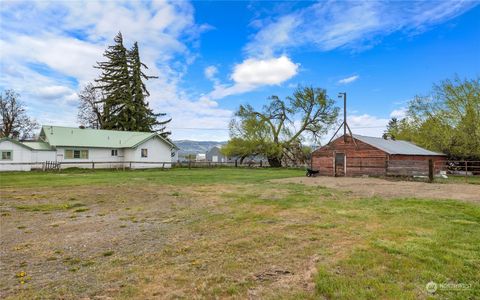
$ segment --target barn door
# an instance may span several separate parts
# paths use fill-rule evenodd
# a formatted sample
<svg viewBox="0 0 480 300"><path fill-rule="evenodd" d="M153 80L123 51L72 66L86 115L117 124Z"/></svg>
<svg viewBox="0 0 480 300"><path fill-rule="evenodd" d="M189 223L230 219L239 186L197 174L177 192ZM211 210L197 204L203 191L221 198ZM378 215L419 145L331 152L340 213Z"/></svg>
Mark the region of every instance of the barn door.
<svg viewBox="0 0 480 300"><path fill-rule="evenodd" d="M345 176L345 153L335 153L335 176Z"/></svg>

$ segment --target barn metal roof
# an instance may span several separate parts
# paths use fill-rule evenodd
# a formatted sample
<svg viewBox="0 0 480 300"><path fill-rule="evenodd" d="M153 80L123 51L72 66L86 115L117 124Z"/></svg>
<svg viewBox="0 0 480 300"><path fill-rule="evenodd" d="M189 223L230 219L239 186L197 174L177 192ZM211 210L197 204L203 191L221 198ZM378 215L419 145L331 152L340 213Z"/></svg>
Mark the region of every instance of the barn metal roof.
<svg viewBox="0 0 480 300"><path fill-rule="evenodd" d="M444 155L444 154L431 151L420 147L412 143L406 141L398 140L387 140L382 138L365 136L355 134L352 136L356 139L368 144L385 152L389 154L406 155Z"/></svg>
<svg viewBox="0 0 480 300"><path fill-rule="evenodd" d="M147 132L119 131L113 130L104 130L96 129L54 126L43 126L41 132L41 136L45 138L47 143L53 146L86 147L111 148L133 148L146 141L151 138L158 137L172 147L178 149L178 147L169 140L163 137L157 133Z"/></svg>

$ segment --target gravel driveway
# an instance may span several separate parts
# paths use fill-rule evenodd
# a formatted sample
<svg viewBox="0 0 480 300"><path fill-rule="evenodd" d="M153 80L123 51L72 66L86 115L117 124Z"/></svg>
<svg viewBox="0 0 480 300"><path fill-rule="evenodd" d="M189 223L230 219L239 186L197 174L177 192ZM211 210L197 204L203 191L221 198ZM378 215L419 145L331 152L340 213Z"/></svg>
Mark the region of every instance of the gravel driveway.
<svg viewBox="0 0 480 300"><path fill-rule="evenodd" d="M357 195L370 197L377 196L388 198L398 198L407 197L424 198L461 200L480 203L480 185L468 184L433 184L422 182L385 180L386 179L372 178L338 177L296 177L274 180L271 182L290 183L296 183L308 185L318 185L345 191L350 191Z"/></svg>

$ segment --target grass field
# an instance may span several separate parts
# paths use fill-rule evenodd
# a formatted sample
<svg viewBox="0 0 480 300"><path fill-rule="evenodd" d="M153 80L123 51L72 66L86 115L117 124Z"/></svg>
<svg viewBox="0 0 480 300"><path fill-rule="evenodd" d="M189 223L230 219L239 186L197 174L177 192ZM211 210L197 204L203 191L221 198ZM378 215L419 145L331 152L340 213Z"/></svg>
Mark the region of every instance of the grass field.
<svg viewBox="0 0 480 300"><path fill-rule="evenodd" d="M0 299L58 298L69 299L104 297L149 299L164 298L339 299L480 299L480 206L476 203L447 200L405 198L401 199L362 198L351 193L318 186L273 183L268 180L305 175L300 170L202 169L176 169L172 170L118 171L72 171L57 173L0 173L1 202ZM438 283L435 293L427 293L426 284L431 281Z"/></svg>

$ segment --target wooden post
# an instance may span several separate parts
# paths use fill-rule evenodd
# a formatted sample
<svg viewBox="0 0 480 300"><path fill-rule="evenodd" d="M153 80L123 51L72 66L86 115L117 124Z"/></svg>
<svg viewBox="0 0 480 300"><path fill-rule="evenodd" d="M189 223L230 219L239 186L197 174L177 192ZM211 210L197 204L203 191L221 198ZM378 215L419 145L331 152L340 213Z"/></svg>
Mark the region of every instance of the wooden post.
<svg viewBox="0 0 480 300"><path fill-rule="evenodd" d="M129 162L129 168L131 171L132 167L132 162Z"/></svg>
<svg viewBox="0 0 480 300"><path fill-rule="evenodd" d="M385 159L385 176L388 176L388 170L389 160L389 156L386 156Z"/></svg>
<svg viewBox="0 0 480 300"><path fill-rule="evenodd" d="M264 161L260 160L260 169L262 166L262 162Z"/></svg>
<svg viewBox="0 0 480 300"><path fill-rule="evenodd" d="M433 183L434 179L434 168L433 161L434 160L430 159L428 161L428 168L429 182L432 183Z"/></svg>
<svg viewBox="0 0 480 300"><path fill-rule="evenodd" d="M239 166L237 164L237 159L235 159L235 167Z"/></svg>
<svg viewBox="0 0 480 300"><path fill-rule="evenodd" d="M463 162L465 163L465 182L469 181L467 180L468 172L468 165L467 161Z"/></svg>
<svg viewBox="0 0 480 300"><path fill-rule="evenodd" d="M96 168L95 167L95 163L93 161L92 163L92 169Z"/></svg>

